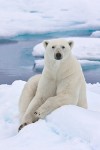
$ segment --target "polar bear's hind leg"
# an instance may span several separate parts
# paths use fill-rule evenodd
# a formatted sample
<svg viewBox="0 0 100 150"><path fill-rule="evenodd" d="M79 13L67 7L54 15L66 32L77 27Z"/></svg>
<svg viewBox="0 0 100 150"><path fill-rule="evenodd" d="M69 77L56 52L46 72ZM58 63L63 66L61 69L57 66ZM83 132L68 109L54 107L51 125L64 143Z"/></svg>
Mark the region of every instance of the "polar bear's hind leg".
<svg viewBox="0 0 100 150"><path fill-rule="evenodd" d="M84 84L83 83L80 90L78 104L77 105L79 106L87 109L88 105L87 104L86 91L86 85Z"/></svg>

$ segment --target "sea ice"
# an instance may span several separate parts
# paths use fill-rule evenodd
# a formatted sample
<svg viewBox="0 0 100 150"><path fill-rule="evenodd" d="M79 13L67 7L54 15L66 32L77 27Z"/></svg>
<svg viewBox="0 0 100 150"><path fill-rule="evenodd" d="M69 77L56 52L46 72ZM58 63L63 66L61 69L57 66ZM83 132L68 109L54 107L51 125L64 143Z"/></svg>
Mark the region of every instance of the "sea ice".
<svg viewBox="0 0 100 150"><path fill-rule="evenodd" d="M35 34L42 33L59 31L78 30L84 29L91 30L99 30L100 28L100 4L99 0L74 0L76 1L70 0L54 0L29 0L31 1L23 0L15 0L17 1L9 0L0 0L0 37L13 36L17 34L31 33Z"/></svg>
<svg viewBox="0 0 100 150"><path fill-rule="evenodd" d="M3 150L8 150L8 146L10 150L30 150L34 149L37 150L41 149L46 150L59 150L63 149L78 150L94 150L100 150L100 96L100 84L98 83L93 85L91 84L87 84L87 95L88 103L89 107L88 110L75 106L70 105L59 108L47 116L45 119L41 120L41 119L35 123L27 126L22 129L19 133L17 132L19 124L18 117L19 113L18 112L18 103L21 92L25 83L24 81L16 81L11 85L0 85L0 139L0 149Z"/></svg>

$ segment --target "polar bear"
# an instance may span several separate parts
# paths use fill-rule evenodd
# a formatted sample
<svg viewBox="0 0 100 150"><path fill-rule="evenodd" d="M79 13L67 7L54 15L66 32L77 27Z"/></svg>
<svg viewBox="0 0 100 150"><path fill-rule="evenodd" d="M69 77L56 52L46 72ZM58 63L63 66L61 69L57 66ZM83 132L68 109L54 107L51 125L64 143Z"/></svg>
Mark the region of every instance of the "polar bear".
<svg viewBox="0 0 100 150"><path fill-rule="evenodd" d="M54 39L52 40L48 40L43 42L44 48L45 48L44 61L44 68L42 74L43 75L37 75L32 77L26 84L22 92L19 103L20 116L20 120L21 126L20 124L19 130L20 130L25 126L30 123L35 122L40 118L44 118L50 113L54 110L62 106L63 105L67 105L71 104L72 105L76 105L87 109L86 87L86 84L84 76L80 65L78 61L72 54L71 50L73 46L73 41L68 41L64 39Z"/></svg>

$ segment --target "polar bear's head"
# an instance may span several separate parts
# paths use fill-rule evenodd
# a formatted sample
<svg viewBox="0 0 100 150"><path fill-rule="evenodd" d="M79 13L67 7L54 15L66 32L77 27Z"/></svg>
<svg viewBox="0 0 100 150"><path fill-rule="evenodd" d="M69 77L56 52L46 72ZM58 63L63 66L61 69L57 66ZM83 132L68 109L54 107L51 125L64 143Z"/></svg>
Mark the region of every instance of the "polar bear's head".
<svg viewBox="0 0 100 150"><path fill-rule="evenodd" d="M43 42L44 48L45 48L45 52L46 56L52 59L58 60L67 59L71 52L71 50L73 46L73 41L69 41L62 39L57 39L53 40L48 40Z"/></svg>

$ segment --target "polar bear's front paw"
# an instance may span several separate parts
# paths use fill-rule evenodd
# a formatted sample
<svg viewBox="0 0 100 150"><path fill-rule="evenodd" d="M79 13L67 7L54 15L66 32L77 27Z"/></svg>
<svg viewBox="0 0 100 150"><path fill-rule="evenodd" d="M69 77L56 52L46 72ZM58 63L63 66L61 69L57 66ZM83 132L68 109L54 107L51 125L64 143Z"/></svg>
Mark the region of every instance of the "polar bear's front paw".
<svg viewBox="0 0 100 150"><path fill-rule="evenodd" d="M27 123L23 123L25 124L20 125L18 129L18 132L24 127L28 124Z"/></svg>
<svg viewBox="0 0 100 150"><path fill-rule="evenodd" d="M38 118L40 118L40 113L36 111L35 113L34 111L34 115Z"/></svg>
<svg viewBox="0 0 100 150"><path fill-rule="evenodd" d="M41 109L38 109L34 114L35 116L41 119L45 118L46 115L45 110Z"/></svg>

